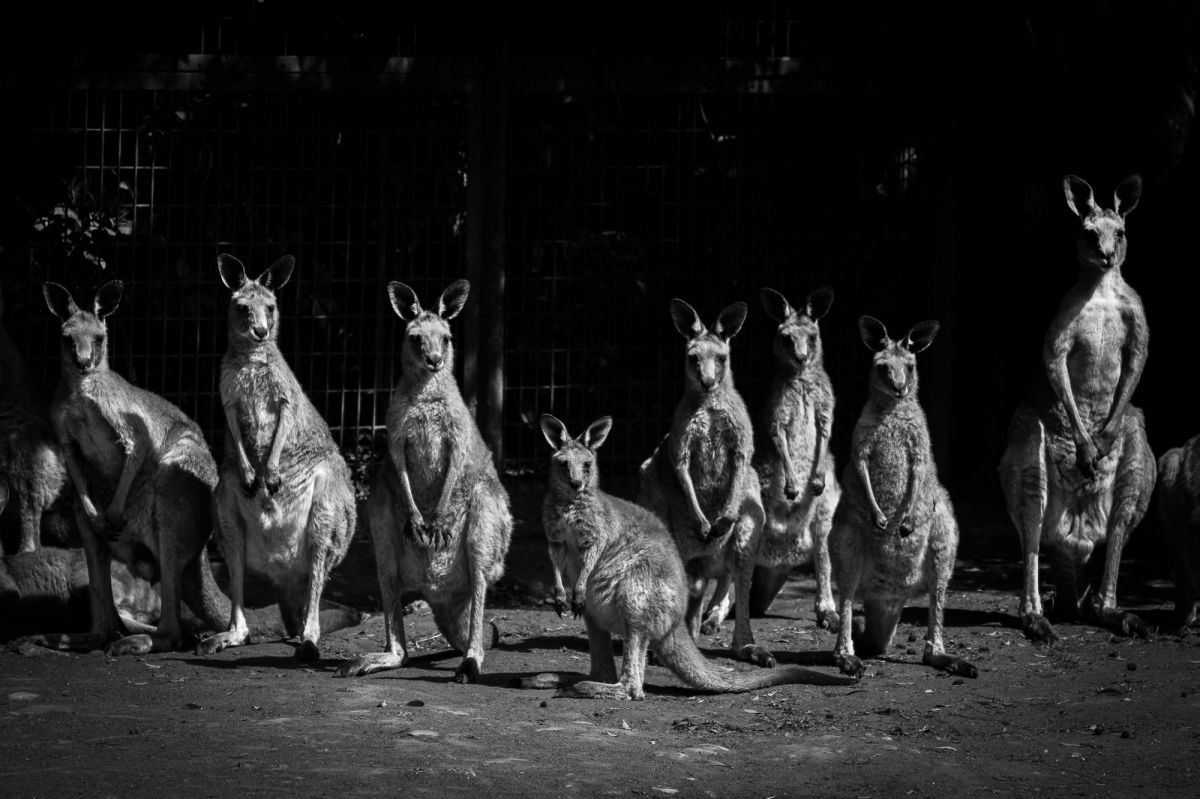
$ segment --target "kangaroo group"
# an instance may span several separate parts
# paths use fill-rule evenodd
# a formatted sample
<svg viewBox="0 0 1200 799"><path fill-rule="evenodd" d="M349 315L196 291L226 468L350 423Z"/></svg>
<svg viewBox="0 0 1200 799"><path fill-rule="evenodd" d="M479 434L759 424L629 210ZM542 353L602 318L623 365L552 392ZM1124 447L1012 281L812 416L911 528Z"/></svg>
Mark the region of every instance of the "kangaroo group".
<svg viewBox="0 0 1200 799"><path fill-rule="evenodd" d="M121 281L105 282L89 301L50 281L43 285L44 303L61 323L60 378L51 404L41 404L14 343L0 324L0 514L13 507L19 533L0 565L0 593L8 617L21 611L22 590L39 583L62 598L86 591L89 613L87 632L31 632L16 645L133 654L178 650L190 641L184 622L203 631L194 647L207 656L275 634L295 641L297 659L317 662L322 632L357 623L356 612L323 602L323 592L360 526L373 545L383 623L382 647L335 664L336 676L356 677L407 665L406 604L424 599L442 636L462 656L454 680L474 683L501 633L485 616L488 593L502 576L515 524L504 482L455 378L454 323L471 296L467 280L452 281L432 302L398 280L380 288L399 321L399 374L386 415L386 448L360 514L348 464L277 343L295 258L284 255L251 279L239 258L222 253L216 271L228 294L227 347L218 376L225 431L218 464L200 428L169 400L130 383L109 366L109 324L124 297ZM864 659L888 657L905 603L921 595L929 602L922 663L943 671L976 678L977 666L947 651L943 619L960 536L952 499L939 477L919 389L918 356L933 344L941 326L934 319L892 331L866 313L856 319L868 389L840 476L831 451L836 386L823 361L823 335L841 335L831 287L818 287L795 304L775 289L761 288L759 302L772 327L774 373L761 414L753 418L735 384L732 355L751 308L739 301L708 317L680 298L664 309L683 340L684 393L640 469L636 503L608 494L600 486L599 453L615 422L603 416L573 438L560 418L545 412L538 427L551 449L542 517L558 614L582 617L591 656L587 675L541 673L519 680L525 688L553 687L574 698L643 699L649 655L693 689L710 692L744 691L788 683L847 685L869 673ZM998 472L1009 515L1019 537L1024 577L1017 615L1027 637L1050 645L1058 638L1051 621L1081 620L1127 636L1147 636L1147 625L1116 601L1122 548L1152 503L1175 549L1176 630L1187 632L1200 598L1200 436L1154 460L1142 413L1131 401L1148 357L1149 329L1142 301L1124 277L1127 220L1143 189L1136 174L1120 184L1108 206L1077 176L1064 178L1065 205L1079 218L1078 277L1046 329L1039 376L1013 415ZM776 664L775 654L754 639L752 619L767 612L796 566L811 564L816 577L815 624L837 634L828 662L842 674ZM733 614L729 656L750 665L728 674L701 654L699 638L716 634ZM254 575L274 591L277 629L246 609L245 582ZM1042 598L1038 558L1045 551L1054 575L1053 605ZM220 552L227 576L219 582L208 557L210 540ZM622 668L615 668L614 635L623 641Z"/></svg>

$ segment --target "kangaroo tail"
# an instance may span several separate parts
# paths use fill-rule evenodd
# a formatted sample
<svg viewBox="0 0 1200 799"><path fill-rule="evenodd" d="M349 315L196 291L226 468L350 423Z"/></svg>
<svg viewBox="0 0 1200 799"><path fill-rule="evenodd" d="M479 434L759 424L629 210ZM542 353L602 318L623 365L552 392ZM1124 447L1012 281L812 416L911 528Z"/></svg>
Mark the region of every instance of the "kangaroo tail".
<svg viewBox="0 0 1200 799"><path fill-rule="evenodd" d="M657 652L661 661L682 680L691 687L713 692L743 692L784 684L802 684L844 686L856 684L857 680L847 677L832 675L796 666L786 666L743 673L725 674L717 671L699 650L681 621L657 644Z"/></svg>
<svg viewBox="0 0 1200 799"><path fill-rule="evenodd" d="M206 546L200 552L185 569L183 580L183 597L189 608L206 628L213 630L224 630L228 627L231 611L231 603L227 596L222 592L213 575L207 552Z"/></svg>

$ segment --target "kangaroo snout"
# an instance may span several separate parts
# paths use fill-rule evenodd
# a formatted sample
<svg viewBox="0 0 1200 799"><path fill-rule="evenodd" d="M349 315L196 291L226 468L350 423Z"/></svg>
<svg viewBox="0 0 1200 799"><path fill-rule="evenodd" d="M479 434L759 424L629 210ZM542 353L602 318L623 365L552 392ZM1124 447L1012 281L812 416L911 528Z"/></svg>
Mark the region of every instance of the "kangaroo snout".
<svg viewBox="0 0 1200 799"><path fill-rule="evenodd" d="M444 360L441 355L426 355L425 360L425 365L432 371L438 371L441 367Z"/></svg>
<svg viewBox="0 0 1200 799"><path fill-rule="evenodd" d="M581 489L584 485L584 481L580 478L575 477L571 477L568 481L569 486L572 490L577 491Z"/></svg>
<svg viewBox="0 0 1200 799"><path fill-rule="evenodd" d="M264 325L255 325L251 327L251 335L258 341L265 341L268 337L270 332L268 327Z"/></svg>

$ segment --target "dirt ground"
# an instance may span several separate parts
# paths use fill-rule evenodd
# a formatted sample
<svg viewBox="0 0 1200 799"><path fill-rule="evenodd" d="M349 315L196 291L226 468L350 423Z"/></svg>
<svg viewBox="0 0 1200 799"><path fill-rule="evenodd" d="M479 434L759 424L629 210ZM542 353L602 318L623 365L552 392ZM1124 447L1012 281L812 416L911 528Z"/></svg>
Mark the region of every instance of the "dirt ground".
<svg viewBox="0 0 1200 799"><path fill-rule="evenodd" d="M925 602L911 603L890 658L870 662L866 677L854 688L787 686L741 695L700 695L684 688L661 666L648 669L646 701L640 703L575 700L512 687L515 677L548 670L586 672L588 651L582 621L558 618L545 602L549 568L537 523L522 523L509 556L509 574L492 596L489 612L504 633L478 684L462 686L451 681L458 658L444 648L427 610L418 608L405 619L415 658L407 669L347 681L331 676L341 658L382 646L381 616L373 612L362 625L326 636L318 665L300 666L287 642L262 643L203 658L186 652L121 659L92 655L0 656L0 796L122 796L166 793L184 796L607 796L715 797L1005 795L1196 795L1200 733L1200 636L1127 640L1085 626L1059 625L1060 642L1049 648L1024 640L1014 614L1020 576L1014 535L1002 525L963 520L964 538L946 620L949 643L980 668L978 680L944 676L920 664ZM799 663L834 672L829 655L835 636L814 628L812 579L802 575L790 583L754 633L784 663ZM1167 624L1171 585L1162 565L1133 549L1121 582L1122 602L1155 626ZM359 538L326 595L368 610L378 608L369 541ZM733 626L729 623L700 646L725 669L750 669L725 657Z"/></svg>

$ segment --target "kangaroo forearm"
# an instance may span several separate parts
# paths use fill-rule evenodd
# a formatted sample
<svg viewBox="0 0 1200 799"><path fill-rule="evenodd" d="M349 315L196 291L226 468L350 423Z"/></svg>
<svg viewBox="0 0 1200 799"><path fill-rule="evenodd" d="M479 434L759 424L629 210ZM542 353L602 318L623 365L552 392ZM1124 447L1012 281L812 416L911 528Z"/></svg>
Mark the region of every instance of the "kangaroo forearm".
<svg viewBox="0 0 1200 799"><path fill-rule="evenodd" d="M122 472L111 503L112 507L119 510L124 509L133 480L140 468L145 455L141 447L135 447L133 452L127 454L123 465Z"/></svg>
<svg viewBox="0 0 1200 799"><path fill-rule="evenodd" d="M463 468L462 450L456 446L451 446L446 472L436 508L436 513L440 515L446 512L449 507L453 493L460 479Z"/></svg>
<svg viewBox="0 0 1200 799"><path fill-rule="evenodd" d="M785 434L781 427L776 427L772 433L772 442L779 456L785 471L785 479L790 479L794 473L795 468Z"/></svg>
<svg viewBox="0 0 1200 799"><path fill-rule="evenodd" d="M825 429L818 425L814 445L814 450L812 460L811 476L815 477L821 474L823 470L823 455L827 446L828 440L828 434Z"/></svg>
<svg viewBox="0 0 1200 799"><path fill-rule="evenodd" d="M735 515L743 499L744 486L748 477L749 465L743 453L739 450L734 452L733 463L733 470L730 482L730 490L723 515L730 516Z"/></svg>
<svg viewBox="0 0 1200 799"><path fill-rule="evenodd" d="M408 474L405 450L402 440L394 459L401 491L401 498L405 505L408 512L411 516L419 516L420 512L415 503Z"/></svg>
<svg viewBox="0 0 1200 799"><path fill-rule="evenodd" d="M867 460L864 458L856 459L856 470L862 483L869 506L875 515L881 515L882 511L873 492Z"/></svg>
<svg viewBox="0 0 1200 799"><path fill-rule="evenodd" d="M677 478L684 493L685 498L691 507L697 519L706 521L704 513L700 505L690 473L690 459L683 458L678 463L676 467L676 472Z"/></svg>
<svg viewBox="0 0 1200 799"><path fill-rule="evenodd" d="M1052 389L1067 411L1068 417L1077 437L1082 438L1090 438L1078 409L1070 383L1066 365L1065 358L1052 362L1047 373Z"/></svg>
<svg viewBox="0 0 1200 799"><path fill-rule="evenodd" d="M283 402L280 406L272 442L267 461L267 468L272 471L277 470L284 447L291 436L295 421L295 415L290 404Z"/></svg>
<svg viewBox="0 0 1200 799"><path fill-rule="evenodd" d="M91 518L97 516L97 509L91 497L83 469L74 450L74 446L68 442L63 445L67 470L73 486L87 516Z"/></svg>
<svg viewBox="0 0 1200 799"><path fill-rule="evenodd" d="M231 405L225 405L224 410L228 428L230 431L239 465L243 471L248 472L252 468L248 456L236 407Z"/></svg>

